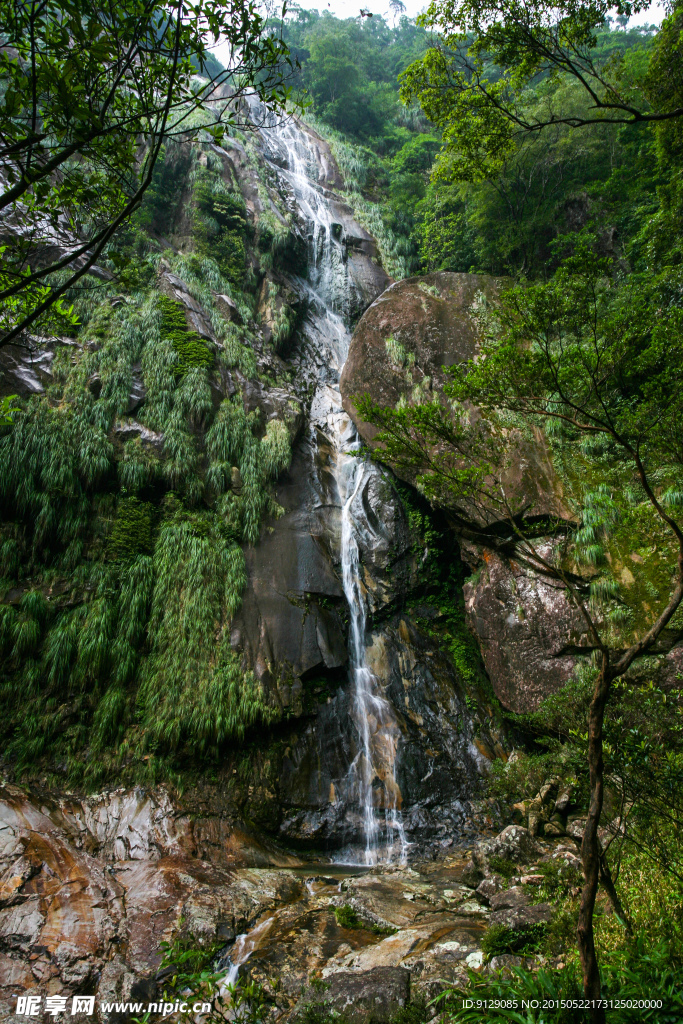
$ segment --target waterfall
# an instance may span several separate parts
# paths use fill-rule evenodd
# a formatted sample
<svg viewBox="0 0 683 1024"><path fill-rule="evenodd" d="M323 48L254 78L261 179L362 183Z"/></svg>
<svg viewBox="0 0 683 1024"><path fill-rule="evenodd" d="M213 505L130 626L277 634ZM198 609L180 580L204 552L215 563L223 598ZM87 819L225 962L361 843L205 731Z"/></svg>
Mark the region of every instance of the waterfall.
<svg viewBox="0 0 683 1024"><path fill-rule="evenodd" d="M343 588L349 606L350 618L349 654L355 723L361 738L360 748L350 767L350 777L357 801L362 809L365 838L365 864L374 864L381 860L406 862L407 845L400 809L400 792L395 782L395 772L400 734L390 703L380 695L378 681L367 663L365 638L366 628L367 601L362 582L358 543L353 515L353 503L365 484L368 473L376 470L352 455L340 452L338 458L338 482L342 499L341 559ZM382 848L375 796L374 780L381 782L385 840Z"/></svg>
<svg viewBox="0 0 683 1024"><path fill-rule="evenodd" d="M336 463L331 467L337 484L341 510L340 552L343 590L349 607L349 679L351 687L351 709L357 748L337 797L358 810L364 842L362 856L365 864L405 862L408 846L401 816L401 795L395 776L401 734L393 709L381 692L381 684L368 664L366 638L368 603L363 578L358 524L354 515L354 502L360 500L371 476L380 470L353 454L361 448L358 436L342 405L337 382L349 349L350 336L345 319L351 306L350 283L339 226L334 220L331 202L342 202L317 184L318 167L312 139L296 122L292 121L263 130L266 155L295 203L300 220L305 224L309 252L307 280L294 282L310 301L310 312L304 328L310 348L323 360L324 367L311 408L311 420L330 440ZM363 537L365 547L372 547L372 537Z"/></svg>

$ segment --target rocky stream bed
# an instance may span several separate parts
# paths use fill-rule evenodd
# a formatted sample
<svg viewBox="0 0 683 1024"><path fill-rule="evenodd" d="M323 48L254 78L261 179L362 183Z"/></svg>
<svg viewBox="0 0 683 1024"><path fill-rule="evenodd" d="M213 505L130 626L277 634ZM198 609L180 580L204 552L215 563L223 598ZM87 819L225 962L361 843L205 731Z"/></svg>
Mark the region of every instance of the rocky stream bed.
<svg viewBox="0 0 683 1024"><path fill-rule="evenodd" d="M320 1002L357 1020L387 1021L406 1002L429 1002L445 989L466 983L468 970L496 970L521 961L511 956L495 957L486 965L480 944L488 926L501 923L514 930L550 920L553 908L535 897L544 875L534 873L534 865L550 860L576 867L576 846L569 836L539 839L519 824L507 826L500 834L449 852L437 860L369 867L307 862L266 847L218 817L187 814L163 791L113 794L104 799L41 801L11 787L2 793L0 824L0 1003L3 1020L13 1021L17 995L94 993L100 1021L122 1021L122 1015L100 1009L102 1001L160 1000L170 972L161 970L162 943L181 938L198 949L213 949L212 969L223 977L262 985L269 1020L295 1016L305 1004ZM514 863L519 874L506 879L494 871L491 859Z"/></svg>

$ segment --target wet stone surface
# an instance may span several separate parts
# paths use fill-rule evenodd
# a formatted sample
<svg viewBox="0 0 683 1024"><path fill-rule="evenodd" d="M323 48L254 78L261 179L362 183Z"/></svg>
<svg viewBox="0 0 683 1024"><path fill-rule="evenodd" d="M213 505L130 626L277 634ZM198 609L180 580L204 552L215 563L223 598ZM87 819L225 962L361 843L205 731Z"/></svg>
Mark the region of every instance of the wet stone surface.
<svg viewBox="0 0 683 1024"><path fill-rule="evenodd" d="M430 1001L446 988L467 984L467 968L488 971L481 948L484 932L494 922L517 928L549 920L551 907L534 902L539 886L521 882L547 861L575 864L576 852L570 840L533 839L521 826L509 826L498 836L450 853L437 861L365 868L330 863L305 865L283 850L270 849L228 822L210 815L182 815L166 793L120 792L83 799L38 800L11 786L0 791L0 1021L13 1021L17 995L92 994L99 1001L152 1000L163 991L162 944L180 939L200 948L221 947L213 969L263 986L269 1022L290 1022L303 1010L311 993L329 995L333 1009L355 991L361 1019L382 1021L405 997L408 971L410 1001ZM500 850L515 856L521 878L506 882L491 871L486 859ZM472 879L473 856L480 862L487 884ZM114 1024L101 1013L97 1024Z"/></svg>
<svg viewBox="0 0 683 1024"><path fill-rule="evenodd" d="M399 1006L407 974L411 1000L429 998L446 987L466 980L466 966L481 962L480 941L486 926L487 910L460 880L465 863L460 857L448 864L422 866L422 870L386 867L343 879L320 875L306 878L306 894L295 904L277 911L260 930L258 947L252 950L240 970L241 977L261 984L274 1000L272 1017L293 1016L307 1003L326 1003L338 1012L348 993L357 991L360 1019L371 1015L378 1020L384 1020ZM340 922L334 911L339 908L347 908ZM356 917L352 928L342 923Z"/></svg>

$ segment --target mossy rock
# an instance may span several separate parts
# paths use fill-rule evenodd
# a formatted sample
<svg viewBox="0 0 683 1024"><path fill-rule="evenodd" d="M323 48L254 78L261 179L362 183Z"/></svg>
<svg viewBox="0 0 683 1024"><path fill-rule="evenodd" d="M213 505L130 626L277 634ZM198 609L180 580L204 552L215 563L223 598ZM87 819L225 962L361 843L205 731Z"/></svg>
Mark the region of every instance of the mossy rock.
<svg viewBox="0 0 683 1024"><path fill-rule="evenodd" d="M164 338L171 341L172 346L178 357L173 372L177 380L182 379L191 368L203 368L210 369L214 362L214 354L210 345L195 332L188 329L183 306L179 303L165 296L160 296L158 300L162 314L161 333Z"/></svg>

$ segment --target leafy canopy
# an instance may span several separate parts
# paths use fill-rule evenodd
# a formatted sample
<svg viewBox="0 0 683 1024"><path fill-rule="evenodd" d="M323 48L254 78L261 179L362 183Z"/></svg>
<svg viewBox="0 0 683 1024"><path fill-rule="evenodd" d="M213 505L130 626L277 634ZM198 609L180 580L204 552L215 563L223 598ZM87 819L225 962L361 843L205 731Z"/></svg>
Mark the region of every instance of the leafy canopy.
<svg viewBox="0 0 683 1024"><path fill-rule="evenodd" d="M439 34L434 45L402 75L402 98L407 102L417 98L428 117L444 132L444 142L464 180L491 176L514 151L519 138L555 126L583 127L598 124L630 124L675 119L683 115L683 101L675 88L657 88L649 81L647 57L637 32L624 33L621 47L612 37L605 46L600 40L613 5L606 2L582 2L578 0L550 4L543 0L434 0L419 22ZM568 81L578 84L580 97L572 104L562 102L559 87ZM626 3L617 6L620 15L648 9L650 3ZM540 102L529 104L532 91Z"/></svg>

